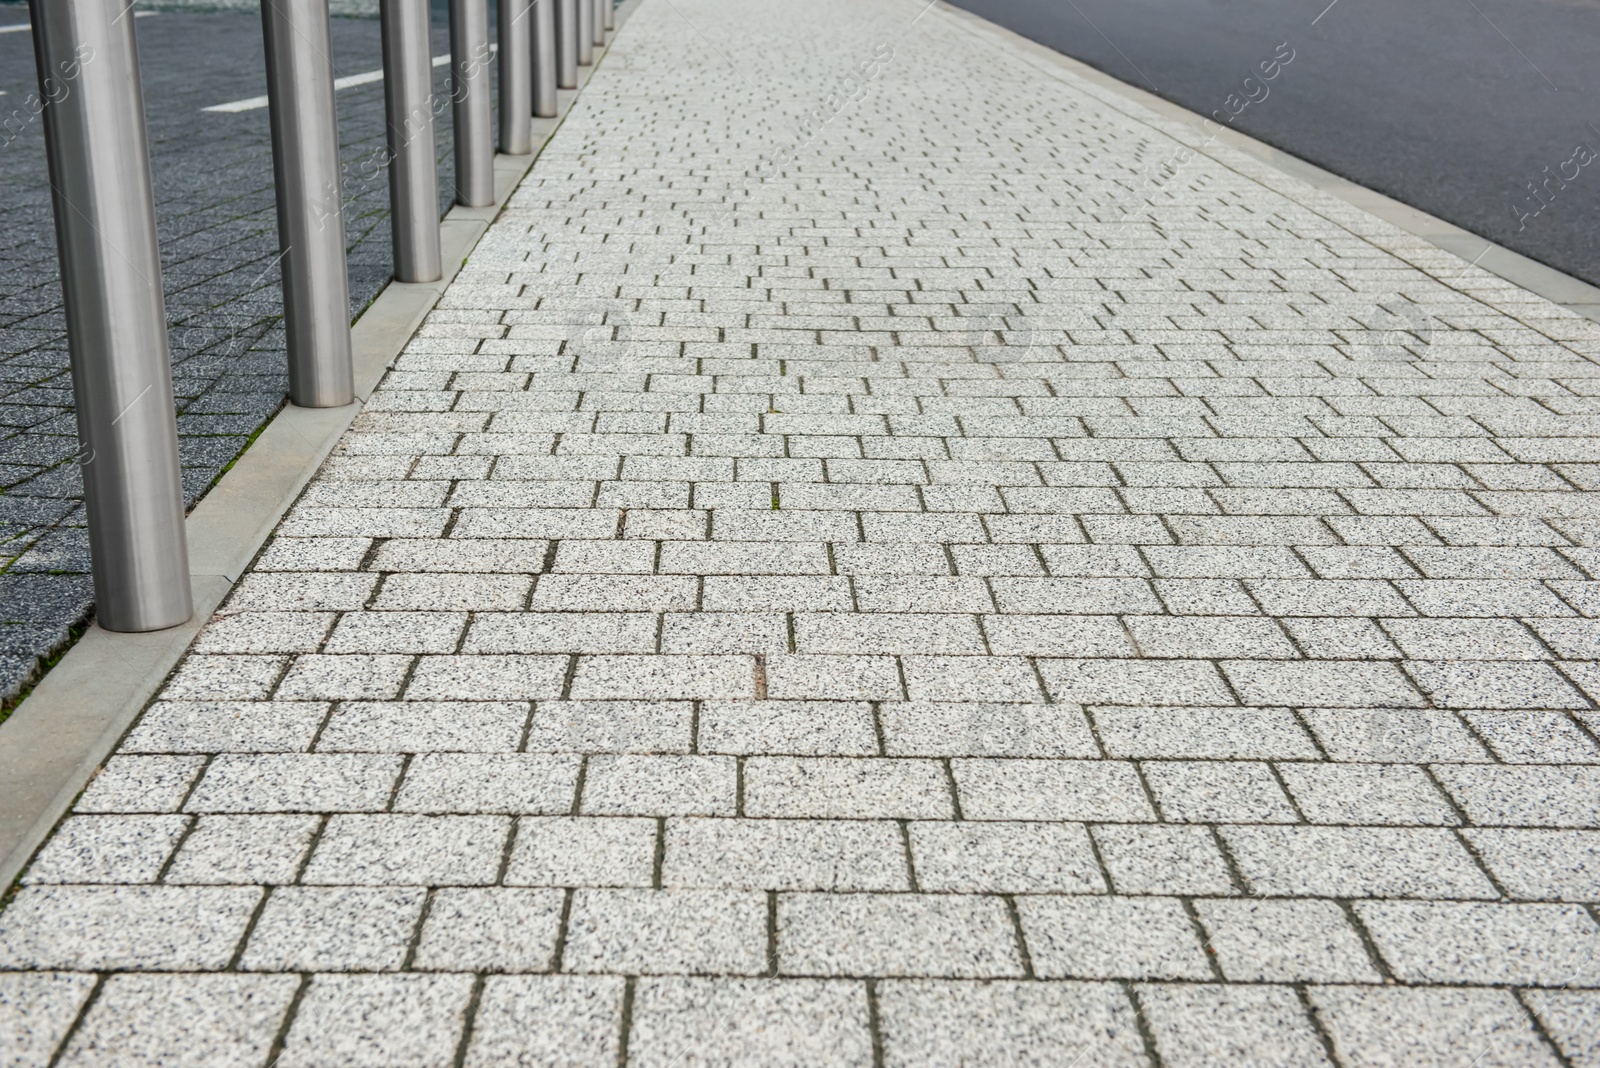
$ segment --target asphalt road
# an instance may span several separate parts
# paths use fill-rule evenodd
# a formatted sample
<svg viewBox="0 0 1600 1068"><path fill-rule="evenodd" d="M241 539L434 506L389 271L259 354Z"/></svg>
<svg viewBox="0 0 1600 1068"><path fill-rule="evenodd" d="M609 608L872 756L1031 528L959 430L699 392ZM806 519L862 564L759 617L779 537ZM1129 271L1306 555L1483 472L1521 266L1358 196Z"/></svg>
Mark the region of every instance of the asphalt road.
<svg viewBox="0 0 1600 1068"><path fill-rule="evenodd" d="M951 0L959 6L1201 114L1229 113L1229 94L1245 99L1244 78L1285 44L1295 56L1233 120L1233 126L1271 145L1600 286L1600 0L1337 0L1330 8L1327 0ZM1543 184L1543 201L1535 201L1528 183Z"/></svg>

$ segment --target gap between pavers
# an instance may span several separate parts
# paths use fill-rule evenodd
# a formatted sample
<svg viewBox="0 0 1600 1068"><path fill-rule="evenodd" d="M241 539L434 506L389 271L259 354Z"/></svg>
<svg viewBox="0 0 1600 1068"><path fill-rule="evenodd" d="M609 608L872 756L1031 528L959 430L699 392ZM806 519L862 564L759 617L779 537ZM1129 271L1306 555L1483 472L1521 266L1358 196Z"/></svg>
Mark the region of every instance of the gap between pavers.
<svg viewBox="0 0 1600 1068"><path fill-rule="evenodd" d="M1216 144L1241 152L1328 195L1333 196L1439 248L1588 319L1600 322L1600 289L1476 234L1363 186L1230 127L1221 127L1215 135L1205 134L1203 116L951 4L937 0L942 11L953 15L972 32L1001 39L1004 43L1053 66L1061 68L1120 101L1100 97L1101 102L1118 109L1131 120L1148 126L1147 117L1117 106L1119 102L1184 124L1202 138L1210 136ZM1238 168L1208 151L1209 142L1196 145L1184 141L1185 146L1232 171ZM1163 136L1171 137L1171 131L1158 129Z"/></svg>
<svg viewBox="0 0 1600 1068"><path fill-rule="evenodd" d="M434 283L388 283L351 328L357 401L344 407L315 409L285 405L186 517L195 613L187 623L165 630L140 634L110 633L94 623L0 725L0 894L9 889L33 855L185 653L333 448L521 183L616 39L615 33L590 66L579 68L579 89L559 91L557 117L533 120L533 150L528 156L495 156L495 205L479 208L453 206L441 220L443 277ZM617 34L641 0L628 0L617 9Z"/></svg>

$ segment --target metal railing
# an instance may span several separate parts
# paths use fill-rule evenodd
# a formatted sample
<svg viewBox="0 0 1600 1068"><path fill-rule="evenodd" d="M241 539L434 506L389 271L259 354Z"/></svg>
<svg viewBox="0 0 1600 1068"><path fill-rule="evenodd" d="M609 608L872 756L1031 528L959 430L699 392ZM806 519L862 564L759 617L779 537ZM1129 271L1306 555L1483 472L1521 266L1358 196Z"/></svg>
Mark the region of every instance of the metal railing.
<svg viewBox="0 0 1600 1068"><path fill-rule="evenodd" d="M74 391L98 622L107 631L152 631L182 624L193 615L163 284L135 33L128 0L30 0ZM338 407L355 400L329 0L261 0L291 403L303 407ZM401 282L429 282L442 277L428 0L380 0L394 277ZM532 152L531 118L556 115L556 87L575 88L577 62L588 62L614 22L611 0L498 0L499 150L514 156ZM494 204L494 150L488 77L488 0L450 0L451 90L457 200L472 207Z"/></svg>

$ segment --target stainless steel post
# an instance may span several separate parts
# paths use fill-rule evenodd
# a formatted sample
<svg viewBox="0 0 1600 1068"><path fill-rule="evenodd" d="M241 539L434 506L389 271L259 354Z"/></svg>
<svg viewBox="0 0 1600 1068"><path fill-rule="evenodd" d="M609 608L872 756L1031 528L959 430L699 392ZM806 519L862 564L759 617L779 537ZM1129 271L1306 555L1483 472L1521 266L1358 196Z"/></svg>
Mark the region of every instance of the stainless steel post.
<svg viewBox="0 0 1600 1068"><path fill-rule="evenodd" d="M351 403L354 397L349 297L331 52L329 0L263 0L262 11L281 263L291 402L302 407L336 407Z"/></svg>
<svg viewBox="0 0 1600 1068"><path fill-rule="evenodd" d="M451 56L451 94L453 118L456 201L467 206L491 206L495 200L491 104L488 69L490 56L487 0L450 0L449 13ZM506 62L502 43L501 63Z"/></svg>
<svg viewBox="0 0 1600 1068"><path fill-rule="evenodd" d="M578 0L577 31L578 36L577 49L577 62L581 67L593 64L593 41L594 31L593 27L595 11L592 0Z"/></svg>
<svg viewBox="0 0 1600 1068"><path fill-rule="evenodd" d="M608 5L609 0L589 0L593 8L592 25L592 43L595 48L600 48L604 46L606 41L605 9Z"/></svg>
<svg viewBox="0 0 1600 1068"><path fill-rule="evenodd" d="M499 140L501 153L514 156L525 155L532 151L531 132L532 97L531 40L529 0L498 0L499 72Z"/></svg>
<svg viewBox="0 0 1600 1068"><path fill-rule="evenodd" d="M610 32L615 30L615 6L613 0L606 0L603 4L603 24L606 31Z"/></svg>
<svg viewBox="0 0 1600 1068"><path fill-rule="evenodd" d="M93 568L97 619L107 631L151 631L184 623L193 613L162 282L145 121L134 31L125 0L29 0L60 263Z"/></svg>
<svg viewBox="0 0 1600 1068"><path fill-rule="evenodd" d="M571 90L577 88L578 44L578 12L579 0L545 0L555 4L557 39L557 67L559 88Z"/></svg>
<svg viewBox="0 0 1600 1068"><path fill-rule="evenodd" d="M555 9L556 0L533 0L530 16L531 21L533 82L532 113L534 117L551 118L557 116L557 51Z"/></svg>
<svg viewBox="0 0 1600 1068"><path fill-rule="evenodd" d="M437 164L432 109L432 83L428 0L380 0L380 12L388 146L394 267L395 278L402 282L436 281L442 276L440 242Z"/></svg>

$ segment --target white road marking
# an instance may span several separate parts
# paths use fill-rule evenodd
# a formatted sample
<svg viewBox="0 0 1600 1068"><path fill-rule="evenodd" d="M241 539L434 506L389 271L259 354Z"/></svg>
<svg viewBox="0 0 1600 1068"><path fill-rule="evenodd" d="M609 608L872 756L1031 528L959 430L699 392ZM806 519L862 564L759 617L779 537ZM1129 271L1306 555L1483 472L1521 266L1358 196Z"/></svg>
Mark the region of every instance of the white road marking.
<svg viewBox="0 0 1600 1068"><path fill-rule="evenodd" d="M264 95L202 108L202 112L223 113L238 113L268 107L269 98ZM336 91L382 81L384 72L380 69L335 79L334 86ZM450 61L450 54L445 54L432 57L432 65L436 67L448 65ZM497 51L497 45L491 44L491 52Z"/></svg>

